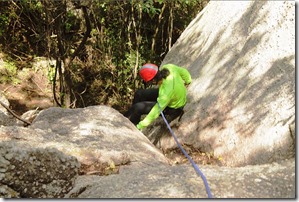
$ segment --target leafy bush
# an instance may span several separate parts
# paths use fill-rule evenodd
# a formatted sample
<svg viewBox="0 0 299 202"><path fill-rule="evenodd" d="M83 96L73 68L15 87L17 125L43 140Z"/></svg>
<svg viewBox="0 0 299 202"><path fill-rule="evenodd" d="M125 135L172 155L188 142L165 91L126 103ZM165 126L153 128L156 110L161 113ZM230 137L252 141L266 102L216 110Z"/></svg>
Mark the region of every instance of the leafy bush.
<svg viewBox="0 0 299 202"><path fill-rule="evenodd" d="M121 111L125 109L130 103L135 89L141 87L141 82L138 76L138 69L144 62L151 62L159 65L170 48L180 35L188 24L203 7L208 0L179 0L167 1L159 0L137 1L84 1L62 0L52 1L30 0L20 1L0 1L0 44L3 45L3 50L15 59L27 62L26 58L40 56L46 57L57 61L55 69L51 67L47 70L49 79L57 90L54 94L54 99L58 105L69 107L82 107L99 104L109 105ZM11 82L15 77L17 69L13 63L7 63L5 67L1 69L1 82ZM17 65L23 68L27 64ZM14 79L14 83L19 82Z"/></svg>
<svg viewBox="0 0 299 202"><path fill-rule="evenodd" d="M14 84L14 85L19 83L20 81L17 77L17 68L13 61L3 61L3 65L1 66L0 67L0 83L10 83Z"/></svg>

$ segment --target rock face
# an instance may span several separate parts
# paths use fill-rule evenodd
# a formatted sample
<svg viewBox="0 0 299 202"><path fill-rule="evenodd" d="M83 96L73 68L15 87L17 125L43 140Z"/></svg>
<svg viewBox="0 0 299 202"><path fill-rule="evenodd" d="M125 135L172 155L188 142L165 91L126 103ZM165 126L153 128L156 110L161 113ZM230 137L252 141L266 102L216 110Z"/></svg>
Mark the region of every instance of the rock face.
<svg viewBox="0 0 299 202"><path fill-rule="evenodd" d="M33 148L29 145L19 143L14 140L3 142L0 143L0 179L1 181L0 186L4 191L0 192L0 196L9 197L41 198L60 198L70 191L78 174L79 166L80 165L75 157L69 156L66 155L54 148ZM1 132L1 139L4 135Z"/></svg>
<svg viewBox="0 0 299 202"><path fill-rule="evenodd" d="M50 108L40 112L30 127L10 126L0 126L0 196L7 198L15 197L28 198L159 198L208 198L205 186L201 178L196 173L190 164L172 166L159 150L126 118L115 110L106 106L92 106L87 108L77 109ZM286 161L271 164L234 168L204 165L198 165L208 181L213 197L220 198L293 198L295 194L295 163L294 158Z"/></svg>
<svg viewBox="0 0 299 202"><path fill-rule="evenodd" d="M139 165L155 163L168 163L168 161L160 151L152 145L150 141L140 132L136 128L130 121L121 115L118 111L106 106L91 106L86 108L74 109L63 109L54 107L43 111L38 115L29 128L42 130L47 129L47 140L42 143L48 146L55 147L68 154L76 156L84 168L81 172L92 172L98 169L92 169L99 167L103 164L113 164L117 165L130 164Z"/></svg>
<svg viewBox="0 0 299 202"><path fill-rule="evenodd" d="M185 113L178 127L173 128L181 142L198 148L205 152L210 152L223 159L223 164L231 166L241 166L251 164L260 164L294 156L295 150L295 19L295 1L211 1L198 16L194 19L183 33L164 59L163 63L173 63L186 67L191 73L193 80L188 89L188 103L185 108ZM177 146L167 131L162 135L152 127L145 131L146 136L162 136L158 143L161 148L166 149Z"/></svg>
<svg viewBox="0 0 299 202"><path fill-rule="evenodd" d="M203 180L196 173L191 165L182 165L172 166L161 165L154 167L150 166L139 169L121 170L118 175L102 176L79 176L76 181L74 189L69 192L65 197L68 198L190 198L207 198L208 196ZM248 166L239 168L235 168L212 166L199 166L206 178L213 198L295 198L295 165L294 160L287 160L282 162L263 165Z"/></svg>
<svg viewBox="0 0 299 202"><path fill-rule="evenodd" d="M63 197L72 187L74 183L74 179L80 174L107 175L119 173L119 168L124 165L128 168L132 167L136 168L146 166L168 165L168 159L139 131L135 127L129 120L121 115L118 111L106 106L92 106L87 108L75 109L50 108L39 113L31 125L27 128L16 126L0 126L0 196L7 197L17 197L52 198Z"/></svg>

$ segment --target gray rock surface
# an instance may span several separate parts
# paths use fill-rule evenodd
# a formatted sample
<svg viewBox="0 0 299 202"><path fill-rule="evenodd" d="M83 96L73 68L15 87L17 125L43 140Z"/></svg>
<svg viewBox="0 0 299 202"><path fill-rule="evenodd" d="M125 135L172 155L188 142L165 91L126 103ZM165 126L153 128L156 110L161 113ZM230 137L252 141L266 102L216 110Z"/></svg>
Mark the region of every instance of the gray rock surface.
<svg viewBox="0 0 299 202"><path fill-rule="evenodd" d="M210 1L207 5L188 26L166 56L163 63L173 63L185 67L190 71L193 81L188 88L188 102L180 124L174 130L181 142L195 147L205 152L210 152L223 159L223 163L229 166L238 166L250 164L257 164L276 161L294 156L295 150L295 1ZM164 150L177 146L167 130L163 135L154 126L143 132L148 136L163 136L159 141L159 146Z"/></svg>
<svg viewBox="0 0 299 202"><path fill-rule="evenodd" d="M74 109L50 108L41 112L36 118L30 127L8 126L0 126L0 154L1 188L3 196L37 197L41 198L52 197L61 197L72 187L73 179L79 174L97 174L108 175L114 173L118 173L121 166L126 165L137 168L146 165L156 166L163 164L168 164L168 159L163 155L161 151L154 147L146 137L139 131L135 127L128 119L124 117L117 111L106 106L94 106L86 108ZM77 162L76 166L73 165L72 161ZM68 161L65 156L72 158Z"/></svg>
<svg viewBox="0 0 299 202"><path fill-rule="evenodd" d="M81 109L50 108L41 112L29 128L5 126L0 127L0 191L1 197L17 197L56 198L60 197L69 198L206 198L207 194L202 180L196 173L190 164L172 166L164 155L127 119L114 109L104 106L94 106ZM281 162L262 165L250 165L238 168L206 165L198 165L208 181L212 194L218 198L291 198L295 196L295 159L291 159Z"/></svg>
<svg viewBox="0 0 299 202"><path fill-rule="evenodd" d="M13 140L11 141L0 141L0 148L0 194L1 197L15 197L38 198L61 198L72 188L75 178L77 177L80 165L76 158L71 156L66 155L54 148L48 148L44 149L40 148L33 148L29 145L23 144Z"/></svg>
<svg viewBox="0 0 299 202"><path fill-rule="evenodd" d="M106 163L110 164L112 162L117 165L126 164L130 163L135 165L145 163L168 163L168 159L165 158L161 151L154 147L146 137L126 118L117 111L107 106L91 106L86 108L74 109L63 109L54 107L43 111L38 115L29 128L32 129L47 130L47 135L46 140L42 143L48 146L55 147L68 154L76 156L82 165L87 166L89 173L93 171L92 167Z"/></svg>
<svg viewBox="0 0 299 202"><path fill-rule="evenodd" d="M79 176L76 181L74 189L65 196L67 198L157 198L207 198L208 196L203 180L195 171L191 164L172 166L162 165L154 167L145 165L140 169L127 169L123 168L118 175L111 175L106 177L100 176ZM198 166L207 180L211 192L214 198L295 198L295 192L296 188L295 179L295 163L294 158L277 163L262 165L240 167L236 168L212 166Z"/></svg>

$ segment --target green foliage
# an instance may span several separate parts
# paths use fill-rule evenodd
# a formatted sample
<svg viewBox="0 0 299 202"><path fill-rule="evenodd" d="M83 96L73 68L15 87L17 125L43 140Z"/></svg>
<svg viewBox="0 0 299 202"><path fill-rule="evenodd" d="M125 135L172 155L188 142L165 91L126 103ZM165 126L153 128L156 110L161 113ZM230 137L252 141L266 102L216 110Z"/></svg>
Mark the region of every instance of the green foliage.
<svg viewBox="0 0 299 202"><path fill-rule="evenodd" d="M17 68L14 63L15 62L9 61L3 61L3 65L0 69L0 83L12 83L14 85L19 83L20 81L17 77Z"/></svg>
<svg viewBox="0 0 299 202"><path fill-rule="evenodd" d="M0 37L2 38L6 32L7 30L7 26L8 26L11 19L11 18L15 18L13 16L15 15L14 11L9 9L10 7L8 1L0 1Z"/></svg>
<svg viewBox="0 0 299 202"><path fill-rule="evenodd" d="M74 12L75 11L68 11L66 15L65 26L65 32L77 32L79 30L81 21Z"/></svg>
<svg viewBox="0 0 299 202"><path fill-rule="evenodd" d="M126 52L125 54L125 58L123 62L124 66L126 67L122 73L123 73L127 76L130 76L126 73L130 73L133 72L133 68L136 64L137 59L138 55L137 57L137 52L133 50L129 51L131 52ZM138 59L138 63L137 66L141 66L145 63L145 59L141 57Z"/></svg>
<svg viewBox="0 0 299 202"><path fill-rule="evenodd" d="M152 19L157 15L160 13L161 9L154 6L154 1L152 0L147 0L149 1L145 1L141 3L141 6L144 13L148 14L151 19ZM162 5L162 1L158 1L160 5L161 3ZM137 7L137 3L135 6Z"/></svg>
<svg viewBox="0 0 299 202"><path fill-rule="evenodd" d="M7 26L9 22L9 19L7 15L2 13L0 15L0 37L4 35L3 34L5 31L3 28Z"/></svg>
<svg viewBox="0 0 299 202"><path fill-rule="evenodd" d="M48 81L53 84L55 76L55 67L53 65L49 65L47 75Z"/></svg>
<svg viewBox="0 0 299 202"><path fill-rule="evenodd" d="M66 93L72 93L72 102L76 103L76 107L80 107L98 104L109 105L121 111L130 103L135 89L141 87L141 82L138 76L138 69L144 62L152 62L159 65L170 47L177 39L190 22L203 7L204 0L179 0L167 1L163 0L131 1L124 0L114 1L105 0L97 1L86 1L64 0L46 1L35 0L10 1L0 1L0 42L3 46L5 51L15 59L22 59L23 57L40 56L62 60L65 72L70 72L70 78L71 82L67 83L63 75L58 75L60 87L60 97L67 97ZM82 6L87 8L88 16L91 26L91 30L87 40L79 51L76 51L82 41L87 30L86 17L83 12ZM51 66L48 70L48 79L54 83L55 68ZM71 92L62 91L67 87L71 88ZM8 64L13 70L13 64ZM10 74L16 74L12 70Z"/></svg>

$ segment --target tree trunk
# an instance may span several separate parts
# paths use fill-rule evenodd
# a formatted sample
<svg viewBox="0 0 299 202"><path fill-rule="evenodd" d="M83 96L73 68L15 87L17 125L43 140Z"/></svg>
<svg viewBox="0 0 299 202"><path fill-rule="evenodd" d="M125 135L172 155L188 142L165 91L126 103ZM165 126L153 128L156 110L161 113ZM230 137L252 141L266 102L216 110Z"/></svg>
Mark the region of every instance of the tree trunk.
<svg viewBox="0 0 299 202"><path fill-rule="evenodd" d="M172 2L170 8L169 22L168 37L169 35L168 40L168 52L171 48L172 44L172 40L173 26L173 6L174 6Z"/></svg>
<svg viewBox="0 0 299 202"><path fill-rule="evenodd" d="M158 18L158 23L157 23L155 31L152 39L151 48L151 54L153 55L155 54L155 50L156 40L159 30L159 27L161 23L165 8L166 8L166 4L168 3L164 3Z"/></svg>

